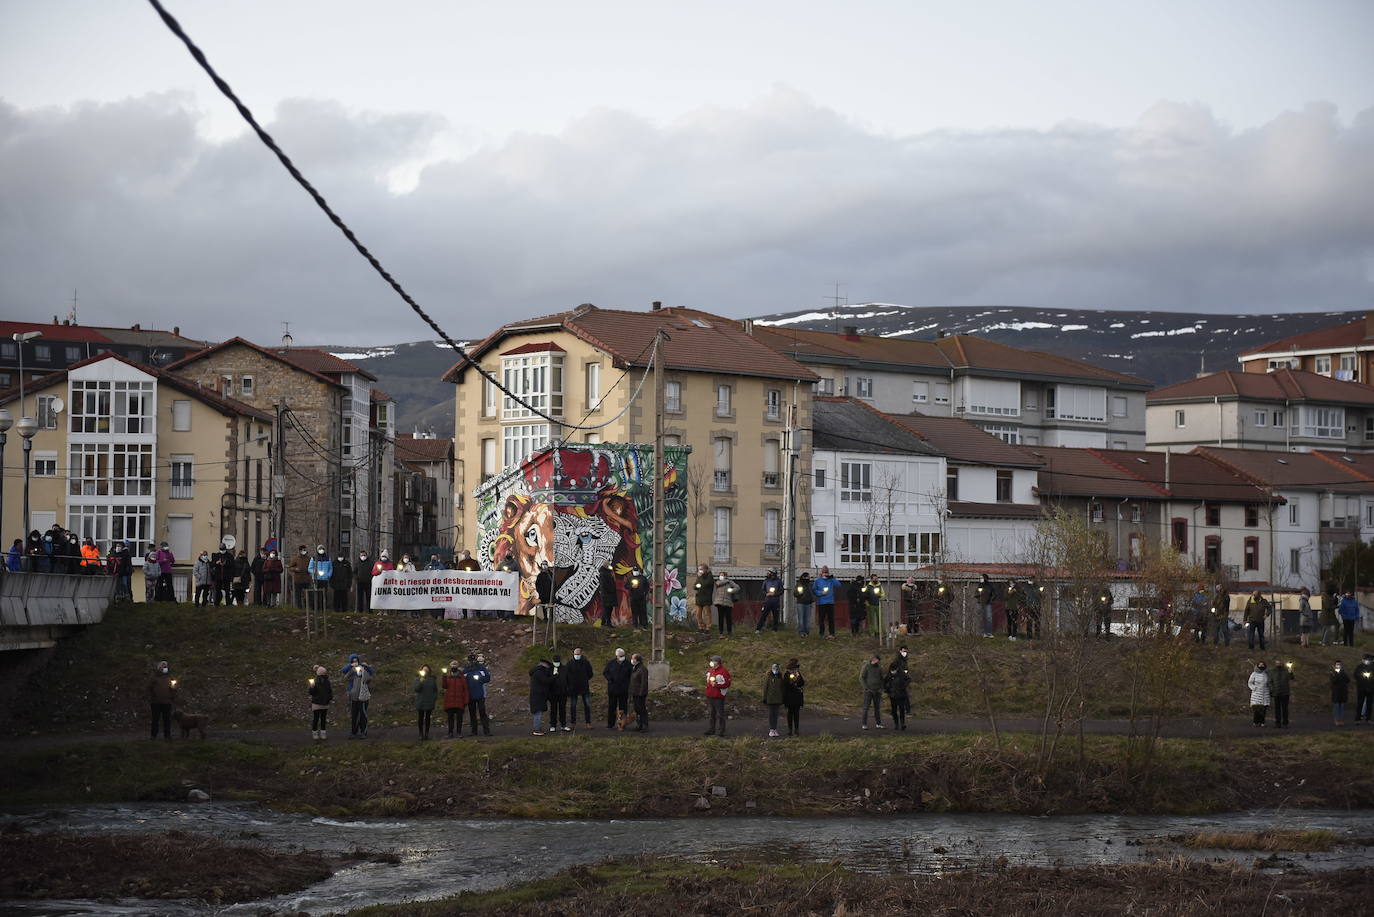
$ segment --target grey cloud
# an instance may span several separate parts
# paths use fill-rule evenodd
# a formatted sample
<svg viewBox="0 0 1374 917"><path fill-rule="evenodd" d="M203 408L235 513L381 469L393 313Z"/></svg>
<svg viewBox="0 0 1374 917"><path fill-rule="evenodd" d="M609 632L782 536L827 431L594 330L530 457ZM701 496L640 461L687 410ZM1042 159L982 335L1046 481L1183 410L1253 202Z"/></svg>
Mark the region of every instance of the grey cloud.
<svg viewBox="0 0 1374 917"><path fill-rule="evenodd" d="M387 174L425 157L448 126L429 114L358 115L333 102L295 101L281 105L269 127L362 237L456 337L475 337L511 316L543 313L584 301L638 307L656 298L736 315L815 306L836 279L856 298L923 305L986 304L1233 311L1358 308L1369 303L1374 260L1374 108L1343 122L1331 106L1317 103L1250 130L1233 131L1201 106L1160 102L1124 131L1067 123L1048 130L886 136L867 129L783 87L741 109L706 108L662 126L620 111L593 110L557 135L525 134L424 168L413 191L389 192ZM46 318L80 286L84 321L178 325L210 338L239 334L271 340L290 319L299 339L363 344L431 336L355 255L253 137L211 143L197 132L199 116L181 96L165 95L59 110L22 111L0 104L0 298L9 317Z"/></svg>

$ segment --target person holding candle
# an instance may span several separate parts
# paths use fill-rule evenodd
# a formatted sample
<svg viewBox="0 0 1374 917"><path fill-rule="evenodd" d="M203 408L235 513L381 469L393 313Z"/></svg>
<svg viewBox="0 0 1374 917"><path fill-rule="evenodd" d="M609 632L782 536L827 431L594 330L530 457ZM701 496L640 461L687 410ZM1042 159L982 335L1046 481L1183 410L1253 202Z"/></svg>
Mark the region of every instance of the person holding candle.
<svg viewBox="0 0 1374 917"><path fill-rule="evenodd" d="M804 704L804 696L805 680L800 671L798 659L794 657L788 661L784 676L784 690L783 703L787 710L788 737L800 736L799 722L800 710Z"/></svg>
<svg viewBox="0 0 1374 917"><path fill-rule="evenodd" d="M1331 699L1334 725L1339 727L1344 726L1344 710L1349 697L1348 692L1350 680L1349 674L1344 671L1341 663L1336 661L1330 676Z"/></svg>
<svg viewBox="0 0 1374 917"><path fill-rule="evenodd" d="M159 661L149 681L148 690L151 709L151 739L157 739L160 724L165 739L170 741L171 715L176 699L176 681L171 675L168 661Z"/></svg>
<svg viewBox="0 0 1374 917"><path fill-rule="evenodd" d="M327 718L332 699L332 687L325 667L318 665L314 669L314 675L308 681L308 693L311 701L312 721L311 726L312 738L318 742L327 739Z"/></svg>
<svg viewBox="0 0 1374 917"><path fill-rule="evenodd" d="M375 674L373 667L361 659L359 654L353 653L346 664L341 668L341 673L347 677L347 694L350 704L350 739L362 739L367 737L368 719L368 708L371 696L370 683Z"/></svg>
<svg viewBox="0 0 1374 917"><path fill-rule="evenodd" d="M771 615L772 619L772 630L778 630L780 622L781 601L783 589L783 582L774 569L769 569L766 574L762 584L763 592L762 610L756 626L756 633L761 632Z"/></svg>
<svg viewBox="0 0 1374 917"><path fill-rule="evenodd" d="M1291 687L1291 682L1294 677L1294 665L1291 661L1287 662L1276 659L1274 663L1274 667L1270 672L1270 689L1271 701L1274 713L1274 728L1287 728L1289 723L1289 707Z"/></svg>
<svg viewBox="0 0 1374 917"><path fill-rule="evenodd" d="M464 712L470 703L467 681L459 662L455 659L450 662L447 670L443 673L441 683L444 699L448 739L461 738Z"/></svg>
<svg viewBox="0 0 1374 917"><path fill-rule="evenodd" d="M1248 648L1254 650L1257 636L1261 651L1266 650L1265 628L1271 608L1270 604L1257 588L1248 600L1243 613L1243 619L1246 627Z"/></svg>
<svg viewBox="0 0 1374 917"><path fill-rule="evenodd" d="M798 636L809 637L813 606L816 599L811 578L808 572L803 571L799 576L794 591L796 599Z"/></svg>
<svg viewBox="0 0 1374 917"><path fill-rule="evenodd" d="M417 713L417 727L420 741L428 741L432 720L432 715L437 702L438 692L437 680L426 663L420 667L417 678L414 684L415 705Z"/></svg>
<svg viewBox="0 0 1374 917"><path fill-rule="evenodd" d="M697 577L694 584L694 601L696 616L696 623L698 632L708 632L711 624L711 612L713 607L714 577L710 567L706 564L701 564L698 568Z"/></svg>
<svg viewBox="0 0 1374 917"><path fill-rule="evenodd" d="M835 634L835 603L840 587L840 581L832 575L828 566L821 566L820 575L811 583L816 603L818 633L834 640Z"/></svg>
<svg viewBox="0 0 1374 917"><path fill-rule="evenodd" d="M868 588L862 576L857 574L846 587L846 596L849 620L852 636L859 636L868 612L867 594Z"/></svg>
<svg viewBox="0 0 1374 917"><path fill-rule="evenodd" d="M1250 692L1250 701L1253 717L1253 726L1264 727L1267 711L1271 701L1270 677L1265 662L1259 661L1248 679L1247 685Z"/></svg>
<svg viewBox="0 0 1374 917"><path fill-rule="evenodd" d="M726 715L725 702L731 682L730 674L723 664L722 656L716 655L710 658L706 675L705 693L708 703L710 719L709 728L705 734L709 736L717 735L726 737Z"/></svg>
<svg viewBox="0 0 1374 917"><path fill-rule="evenodd" d="M729 637L733 632L733 606L740 587L726 572L720 572L716 578L713 590L713 603L717 609L719 635Z"/></svg>
<svg viewBox="0 0 1374 917"><path fill-rule="evenodd" d="M1354 680L1356 687L1356 723L1364 722L1367 726L1374 722L1374 664L1374 653L1365 652L1362 661L1354 670Z"/></svg>
<svg viewBox="0 0 1374 917"><path fill-rule="evenodd" d="M627 591L631 606L632 622L632 627L638 630L649 629L649 624L647 610L649 593L652 587L650 577L641 569L637 567L631 571L627 584Z"/></svg>
<svg viewBox="0 0 1374 917"><path fill-rule="evenodd" d="M480 654L469 654L464 669L469 695L468 715L471 725L471 735L477 735L479 715L484 735L491 736L490 723L486 708L487 685L492 677L485 663L485 656Z"/></svg>
<svg viewBox="0 0 1374 917"><path fill-rule="evenodd" d="M768 709L769 737L781 737L778 728L779 711L784 701L785 678L779 663L772 663L766 675L762 691L762 699Z"/></svg>

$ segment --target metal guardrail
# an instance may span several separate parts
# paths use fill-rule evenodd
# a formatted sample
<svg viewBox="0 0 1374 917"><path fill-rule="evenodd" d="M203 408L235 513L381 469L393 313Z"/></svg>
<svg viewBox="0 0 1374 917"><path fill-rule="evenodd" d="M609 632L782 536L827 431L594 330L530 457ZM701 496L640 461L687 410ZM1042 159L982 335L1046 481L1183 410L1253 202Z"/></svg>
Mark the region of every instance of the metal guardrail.
<svg viewBox="0 0 1374 917"><path fill-rule="evenodd" d="M79 626L100 623L112 602L115 584L112 577L104 575L56 574L17 572L6 572L0 578L0 626L21 628L30 627Z"/></svg>

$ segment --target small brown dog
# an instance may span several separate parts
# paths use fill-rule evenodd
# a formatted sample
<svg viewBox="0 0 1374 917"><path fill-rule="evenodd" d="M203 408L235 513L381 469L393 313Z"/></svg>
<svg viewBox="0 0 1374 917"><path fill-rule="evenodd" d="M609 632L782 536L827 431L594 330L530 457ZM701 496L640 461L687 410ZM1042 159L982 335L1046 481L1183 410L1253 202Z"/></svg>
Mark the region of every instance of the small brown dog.
<svg viewBox="0 0 1374 917"><path fill-rule="evenodd" d="M205 740L207 736L206 729L209 719L208 715L202 714L187 714L178 710L172 714L181 731L181 737L185 739L190 737L192 730L198 731L201 739Z"/></svg>

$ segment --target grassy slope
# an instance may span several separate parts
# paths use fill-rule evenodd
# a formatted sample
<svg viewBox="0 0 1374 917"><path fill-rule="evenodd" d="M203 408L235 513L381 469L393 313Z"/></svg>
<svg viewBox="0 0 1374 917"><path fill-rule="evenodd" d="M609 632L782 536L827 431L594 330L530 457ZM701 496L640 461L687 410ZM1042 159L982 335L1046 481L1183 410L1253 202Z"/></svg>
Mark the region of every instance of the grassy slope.
<svg viewBox="0 0 1374 917"><path fill-rule="evenodd" d="M217 797L261 801L285 808L323 814L594 817L694 815L697 798L708 795L712 814L809 815L924 811L1015 812L1206 812L1265 806L1374 806L1374 774L1367 766L1368 736L1346 733L1227 741L1165 740L1159 749L1157 778L1147 787L1122 775L1124 737L1087 736L1082 783L1072 771L1077 749L1061 751L1061 767L1042 782L1034 774L1034 736L1004 736L1005 749L999 757L990 736L972 734L893 736L882 742L824 737L786 743L754 738L708 741L695 738L614 741L580 737L424 743L339 743L301 748L234 741L89 743L24 751L0 749L0 767L6 775L0 806L184 798L184 781L191 780ZM725 798L709 794L715 784L727 788Z"/></svg>

